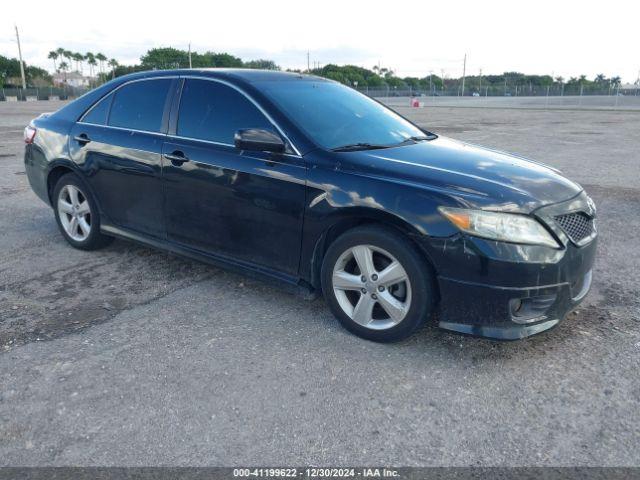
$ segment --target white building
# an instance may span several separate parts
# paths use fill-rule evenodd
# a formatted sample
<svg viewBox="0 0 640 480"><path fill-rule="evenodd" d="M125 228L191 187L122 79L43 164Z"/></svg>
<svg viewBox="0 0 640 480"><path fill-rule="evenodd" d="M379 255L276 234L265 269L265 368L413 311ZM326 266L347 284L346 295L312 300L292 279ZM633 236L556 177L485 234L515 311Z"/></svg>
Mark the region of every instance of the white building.
<svg viewBox="0 0 640 480"><path fill-rule="evenodd" d="M91 77L85 76L75 71L71 72L56 72L53 76L53 81L55 85L65 85L76 88L81 87L88 87L93 79Z"/></svg>

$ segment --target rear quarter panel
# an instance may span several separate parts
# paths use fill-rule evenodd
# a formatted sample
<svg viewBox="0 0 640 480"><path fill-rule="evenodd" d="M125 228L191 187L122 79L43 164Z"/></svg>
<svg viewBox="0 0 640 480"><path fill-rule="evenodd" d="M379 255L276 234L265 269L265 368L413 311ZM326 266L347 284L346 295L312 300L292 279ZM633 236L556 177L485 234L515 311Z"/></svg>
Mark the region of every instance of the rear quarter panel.
<svg viewBox="0 0 640 480"><path fill-rule="evenodd" d="M25 169L30 185L38 197L48 204L50 203L47 181L48 176L52 169L59 165L63 165L69 168L75 169L75 165L71 161L68 154L68 135L72 122L54 117L42 117L31 121L37 130L34 142L25 148Z"/></svg>

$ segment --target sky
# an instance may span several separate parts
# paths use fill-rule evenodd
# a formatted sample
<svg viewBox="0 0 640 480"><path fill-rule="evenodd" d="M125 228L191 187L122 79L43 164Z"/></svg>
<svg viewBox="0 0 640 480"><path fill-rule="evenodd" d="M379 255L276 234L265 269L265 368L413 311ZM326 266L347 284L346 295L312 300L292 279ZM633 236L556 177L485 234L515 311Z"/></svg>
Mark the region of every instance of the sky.
<svg viewBox="0 0 640 480"><path fill-rule="evenodd" d="M14 24L19 26L24 61L52 71L53 63L46 58L49 51L61 47L72 51L102 53L124 64L134 64L150 48L167 46L198 51L228 52L246 60L261 58L271 59L284 68L307 68L307 51L312 63L352 64L368 68L378 65L392 69L399 75L424 77L431 73L455 78L463 74L463 57L467 55L467 75L496 74L508 71L569 77L584 74L590 79L599 73L622 77L624 82L635 82L640 73L640 2L623 0L611 3L567 0L467 1L439 2L406 0L399 2L328 0L310 2L303 0L247 0L226 2L183 0L179 2L157 1L59 2L32 0L28 2L5 2L0 11L0 55L17 57Z"/></svg>

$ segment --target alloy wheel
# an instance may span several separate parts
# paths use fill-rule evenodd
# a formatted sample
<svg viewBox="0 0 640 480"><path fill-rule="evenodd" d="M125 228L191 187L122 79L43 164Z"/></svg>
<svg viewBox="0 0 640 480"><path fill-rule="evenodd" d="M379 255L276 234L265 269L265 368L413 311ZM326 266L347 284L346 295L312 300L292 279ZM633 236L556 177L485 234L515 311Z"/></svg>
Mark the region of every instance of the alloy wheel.
<svg viewBox="0 0 640 480"><path fill-rule="evenodd" d="M372 245L357 245L343 252L334 266L332 277L332 283L334 294L343 312L359 325L375 330L384 330L399 324L406 317L411 305L411 283L403 266L395 257L385 250Z"/></svg>
<svg viewBox="0 0 640 480"><path fill-rule="evenodd" d="M91 212L88 200L81 190L75 186L68 184L61 189L58 197L57 206L60 221L66 233L75 241L81 242L87 239L91 232Z"/></svg>

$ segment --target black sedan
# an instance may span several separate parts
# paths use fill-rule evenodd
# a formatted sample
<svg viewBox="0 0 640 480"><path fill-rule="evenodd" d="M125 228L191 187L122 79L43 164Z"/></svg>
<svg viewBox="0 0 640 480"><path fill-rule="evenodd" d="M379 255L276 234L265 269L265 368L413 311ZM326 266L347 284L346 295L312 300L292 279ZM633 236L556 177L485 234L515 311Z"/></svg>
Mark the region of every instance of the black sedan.
<svg viewBox="0 0 640 480"><path fill-rule="evenodd" d="M395 341L409 336L432 317L448 330L502 339L519 339L553 327L588 294L596 249L595 206L581 187L550 167L512 155L443 138L418 127L386 107L348 87L321 78L291 73L244 70L175 70L137 73L113 80L51 114L36 118L25 130L25 165L34 192L52 207L62 235L74 247L87 250L103 247L115 236L271 279L309 294L322 291L336 317L351 332L374 341Z"/></svg>

